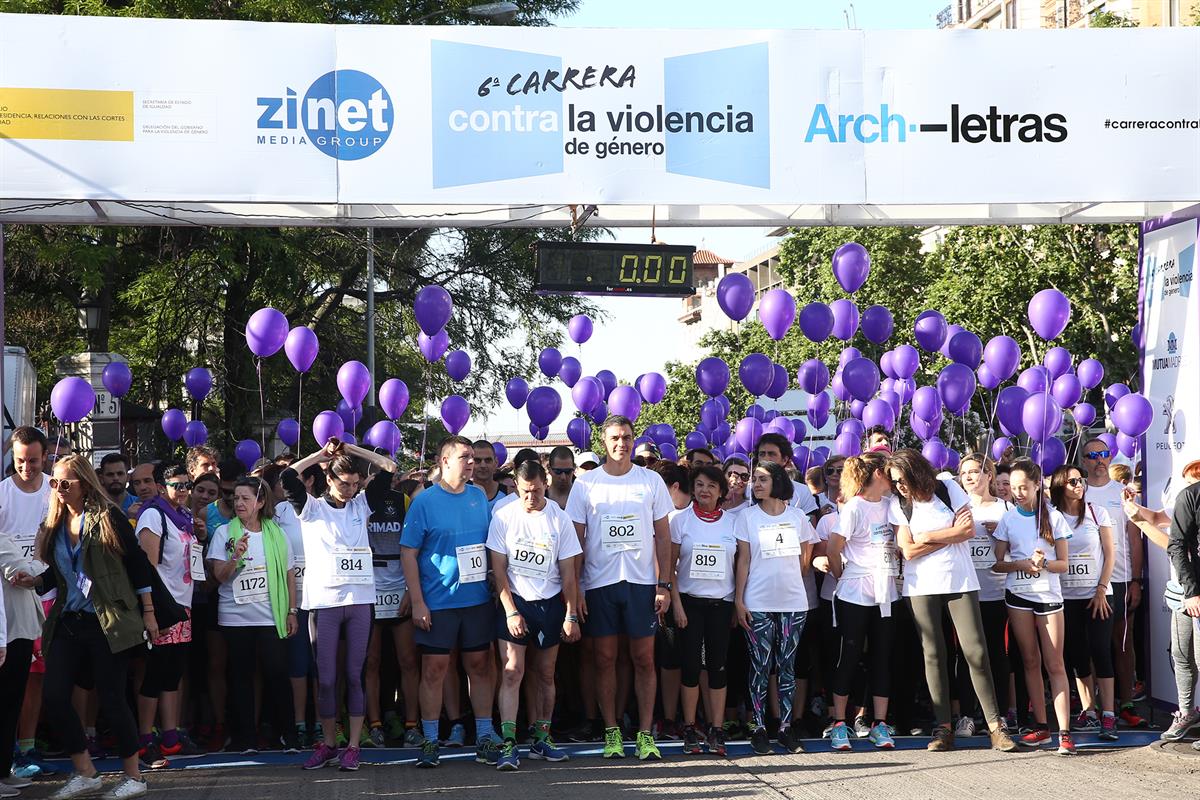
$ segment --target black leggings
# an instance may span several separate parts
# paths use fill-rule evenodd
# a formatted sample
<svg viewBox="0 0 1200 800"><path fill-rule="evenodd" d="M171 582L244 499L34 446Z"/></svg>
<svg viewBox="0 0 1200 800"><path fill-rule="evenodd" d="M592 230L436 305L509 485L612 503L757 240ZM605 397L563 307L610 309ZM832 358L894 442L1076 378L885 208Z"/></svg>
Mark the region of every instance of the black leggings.
<svg viewBox="0 0 1200 800"><path fill-rule="evenodd" d="M176 644L155 646L150 649L146 659L145 673L139 695L148 698L157 698L164 692L177 691L187 663L191 643Z"/></svg>
<svg viewBox="0 0 1200 800"><path fill-rule="evenodd" d="M256 739L255 708L255 686L256 664L261 671L264 696L263 708L273 711L277 736L292 737L294 728L292 691L288 676L288 653L287 640L280 639L275 626L223 626L221 629L226 639L229 655L229 693L232 707L231 732L232 743L240 750L253 745Z"/></svg>
<svg viewBox="0 0 1200 800"><path fill-rule="evenodd" d="M51 724L67 754L72 755L86 752L87 744L84 729L72 704L72 697L77 677L85 673L93 679L99 698L99 709L116 735L118 756L123 759L136 755L139 748L137 725L125 695L128 660L131 650L113 653L95 615L63 612L56 625L53 638L46 656L46 672L44 680L43 701Z"/></svg>
<svg viewBox="0 0 1200 800"><path fill-rule="evenodd" d="M31 665L34 640L26 639L15 639L8 642L6 660L0 668L0 779L8 777L11 771L19 717L21 712Z"/></svg>
<svg viewBox="0 0 1200 800"><path fill-rule="evenodd" d="M836 695L849 696L864 647L869 644L869 675L870 691L873 696L888 697L891 689L891 669L894 629L892 618L882 617L879 605L861 606L835 598L835 610L838 629L841 635L841 648L833 682L833 690Z"/></svg>
<svg viewBox="0 0 1200 800"><path fill-rule="evenodd" d="M1111 640L1116 616L1111 614L1105 619L1094 618L1088 606L1089 599L1068 599L1064 601L1065 649L1065 660L1067 668L1077 679L1085 679L1091 676L1093 665L1098 679L1110 679L1115 677Z"/></svg>
<svg viewBox="0 0 1200 800"><path fill-rule="evenodd" d="M1009 707L1008 696L1010 665L1005 643L1008 615L1003 599L991 601L980 601L979 605L994 689L996 707L1002 713ZM982 706L976 696L969 669L961 646L957 647L956 674L961 714L971 715Z"/></svg>
<svg viewBox="0 0 1200 800"><path fill-rule="evenodd" d="M675 630L675 637L683 687L693 688L698 686L702 664L702 651L707 658L703 666L707 670L709 687L714 690L727 687L726 661L734 606L730 601L698 598L682 593L682 607L687 617L687 627Z"/></svg>

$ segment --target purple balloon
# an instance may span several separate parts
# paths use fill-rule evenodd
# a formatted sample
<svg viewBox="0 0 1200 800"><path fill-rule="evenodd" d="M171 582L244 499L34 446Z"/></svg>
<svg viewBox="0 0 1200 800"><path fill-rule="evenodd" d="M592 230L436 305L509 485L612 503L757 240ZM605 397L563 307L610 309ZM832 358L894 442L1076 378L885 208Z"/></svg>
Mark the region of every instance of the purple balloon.
<svg viewBox="0 0 1200 800"><path fill-rule="evenodd" d="M1021 353L1018 343L1011 337L1004 335L999 335L991 338L984 349L983 358L992 373L1002 381L1008 380L1015 372L1020 363Z"/></svg>
<svg viewBox="0 0 1200 800"><path fill-rule="evenodd" d="M580 379L571 390L572 399L578 410L585 413L595 408L603 399L603 387L599 380L591 375Z"/></svg>
<svg viewBox="0 0 1200 800"><path fill-rule="evenodd" d="M577 344L581 345L590 339L593 333L593 322L591 318L583 314L577 314L570 319L567 326L568 334L572 341Z"/></svg>
<svg viewBox="0 0 1200 800"><path fill-rule="evenodd" d="M804 306L799 313L799 322L802 332L807 338L815 343L823 342L830 336L833 329L834 321L833 313L825 303L813 302Z"/></svg>
<svg viewBox="0 0 1200 800"><path fill-rule="evenodd" d="M999 437L993 441L991 448L991 453L993 460L998 461L1002 460L1006 451L1014 445L1008 437Z"/></svg>
<svg viewBox="0 0 1200 800"><path fill-rule="evenodd" d="M953 363L943 368L937 380L938 391L946 409L956 416L962 416L969 407L976 388L976 377L972 368L966 364L958 363Z"/></svg>
<svg viewBox="0 0 1200 800"><path fill-rule="evenodd" d="M618 384L617 376L610 370L605 369L597 372L594 376L600 381L602 388L602 397L606 402Z"/></svg>
<svg viewBox="0 0 1200 800"><path fill-rule="evenodd" d="M1000 423L1002 428L1007 435L1014 436L1025 432L1022 419L1024 404L1030 394L1023 388L1019 386L1009 386L1001 389L997 395L996 404L996 416Z"/></svg>
<svg viewBox="0 0 1200 800"><path fill-rule="evenodd" d="M720 280L717 287L717 301L723 312L731 319L735 321L741 321L749 314L753 306L755 298L755 289L752 281L743 273L729 273Z"/></svg>
<svg viewBox="0 0 1200 800"><path fill-rule="evenodd" d="M785 436L789 441L793 440L795 431L791 422L788 418L780 416L769 421L764 427L764 432L771 432L778 433Z"/></svg>
<svg viewBox="0 0 1200 800"><path fill-rule="evenodd" d="M894 379L898 377L896 374L893 364L894 352L890 350L883 353L879 359L879 364L881 371L887 378Z"/></svg>
<svg viewBox="0 0 1200 800"><path fill-rule="evenodd" d="M81 421L90 414L96 403L95 392L90 383L82 378L73 376L62 379L56 383L52 390L50 400L54 416L64 423L73 423ZM172 439L178 439L178 436L173 436Z"/></svg>
<svg viewBox="0 0 1200 800"><path fill-rule="evenodd" d="M730 438L732 434L732 427L728 422L722 421L716 428L713 433L713 440L718 444L725 444Z"/></svg>
<svg viewBox="0 0 1200 800"><path fill-rule="evenodd" d="M767 397L776 400L780 399L789 388L789 376L786 368L779 364L773 364L773 379L771 384L766 393Z"/></svg>
<svg viewBox="0 0 1200 800"><path fill-rule="evenodd" d="M462 350L456 350L449 353L446 357L445 362L447 373L452 380L460 382L466 378L470 371L472 364L469 354Z"/></svg>
<svg viewBox="0 0 1200 800"><path fill-rule="evenodd" d="M184 414L181 410L172 408L163 413L160 424L162 429L168 440L173 441L177 441L183 436L188 422Z"/></svg>
<svg viewBox="0 0 1200 800"><path fill-rule="evenodd" d="M868 402L864 410L862 421L868 427L873 427L880 424L890 432L894 428L896 417L893 407L886 400L875 398Z"/></svg>
<svg viewBox="0 0 1200 800"><path fill-rule="evenodd" d="M730 372L727 363L716 357L708 357L699 362L696 368L696 378L697 384L703 393L711 397L715 397L723 393L729 384Z"/></svg>
<svg viewBox="0 0 1200 800"><path fill-rule="evenodd" d="M1119 452L1127 458L1133 459L1136 455L1138 446L1138 439L1119 431L1116 436L1117 448Z"/></svg>
<svg viewBox="0 0 1200 800"><path fill-rule="evenodd" d="M942 355L949 359L950 358L949 345L953 337L965 330L961 325L955 324L948 324L945 340L939 350Z"/></svg>
<svg viewBox="0 0 1200 800"><path fill-rule="evenodd" d="M830 451L829 447L822 445L811 450L810 458L811 462L810 466L821 466L827 461Z"/></svg>
<svg viewBox="0 0 1200 800"><path fill-rule="evenodd" d="M293 418L284 418L278 423L276 432L281 441L288 447L295 447L299 444L300 434L300 426L297 420Z"/></svg>
<svg viewBox="0 0 1200 800"><path fill-rule="evenodd" d="M701 424L711 430L715 430L718 425L725 419L725 413L721 404L714 399L708 399L702 405L700 411Z"/></svg>
<svg viewBox="0 0 1200 800"><path fill-rule="evenodd" d="M1072 363L1072 356L1064 347L1053 347L1048 350L1043 360L1043 364L1047 369L1052 379L1056 379L1070 371Z"/></svg>
<svg viewBox="0 0 1200 800"><path fill-rule="evenodd" d="M893 350L891 363L898 379L911 379L920 366L920 354L912 345L902 344Z"/></svg>
<svg viewBox="0 0 1200 800"><path fill-rule="evenodd" d="M365 365L355 359L346 362L339 368L336 381L339 392L349 405L353 407L361 405L370 390L372 381L371 376Z"/></svg>
<svg viewBox="0 0 1200 800"><path fill-rule="evenodd" d="M761 422L765 422L765 411L759 404L751 404L746 410L745 417L755 419Z"/></svg>
<svg viewBox="0 0 1200 800"><path fill-rule="evenodd" d="M816 465L811 463L811 452L809 448L805 446L801 446L794 449L793 462L802 476L810 467Z"/></svg>
<svg viewBox="0 0 1200 800"><path fill-rule="evenodd" d="M780 288L768 290L759 301L759 317L772 340L778 341L783 339L795 320L796 316L796 307L794 298L787 290Z"/></svg>
<svg viewBox="0 0 1200 800"><path fill-rule="evenodd" d="M1085 428L1091 426L1097 416L1096 408L1089 403L1079 403L1073 407L1072 412L1073 417L1078 425Z"/></svg>
<svg viewBox="0 0 1200 800"><path fill-rule="evenodd" d="M544 348L540 353L538 357L538 364L541 371L546 377L552 379L558 376L562 361L562 354L555 348Z"/></svg>
<svg viewBox="0 0 1200 800"><path fill-rule="evenodd" d="M1024 389L1030 394L1047 393L1051 385L1049 371L1040 364L1023 370L1017 380L1017 385Z"/></svg>
<svg viewBox="0 0 1200 800"><path fill-rule="evenodd" d="M1131 437L1140 437L1147 431L1154 420L1154 408L1150 401L1142 395L1131 393L1118 399L1111 412L1111 417L1119 432Z"/></svg>
<svg viewBox="0 0 1200 800"><path fill-rule="evenodd" d="M849 402L854 398L846 387L843 380L843 374L841 368L835 372L831 381L830 388L835 398L843 402Z"/></svg>
<svg viewBox="0 0 1200 800"><path fill-rule="evenodd" d="M855 399L850 402L850 412L853 417L860 421L865 410L866 404L863 400Z"/></svg>
<svg viewBox="0 0 1200 800"><path fill-rule="evenodd" d="M1054 382L1050 393L1060 407L1065 409L1078 403L1082 394L1082 386L1077 376L1068 373L1060 375Z"/></svg>
<svg viewBox="0 0 1200 800"><path fill-rule="evenodd" d="M525 404L530 390L527 381L521 377L515 377L506 382L505 392L506 398L510 405L515 409L521 409Z"/></svg>
<svg viewBox="0 0 1200 800"><path fill-rule="evenodd" d="M344 399L340 399L335 408L336 413L341 417L345 431L354 431L361 420L363 410L361 405L351 407Z"/></svg>
<svg viewBox="0 0 1200 800"><path fill-rule="evenodd" d="M1141 349L1143 346L1143 327L1140 321L1131 328L1131 338L1132 342L1136 348Z"/></svg>
<svg viewBox="0 0 1200 800"><path fill-rule="evenodd" d="M395 378L390 378L381 385L378 395L380 407L388 417L394 420L402 417L410 401L410 395L408 387L402 380Z"/></svg>
<svg viewBox="0 0 1200 800"><path fill-rule="evenodd" d="M374 447L382 448L394 457L400 446L401 435L397 426L389 420L380 420L371 427L364 438L365 442Z"/></svg>
<svg viewBox="0 0 1200 800"><path fill-rule="evenodd" d="M863 312L861 318L861 329L865 337L870 341L876 344L882 345L889 339L894 331L894 320L890 311L882 305L872 305Z"/></svg>
<svg viewBox="0 0 1200 800"><path fill-rule="evenodd" d="M506 464L508 460L507 458L508 452L506 446L498 441L492 443L496 458L497 465L502 465Z"/></svg>
<svg viewBox="0 0 1200 800"><path fill-rule="evenodd" d="M261 448L258 442L252 439L244 439L237 442L235 446L234 455L245 467L248 471L253 469L254 465L262 456Z"/></svg>
<svg viewBox="0 0 1200 800"><path fill-rule="evenodd" d="M938 439L929 439L923 446L921 451L924 456L936 470L941 470L946 466L949 460L949 452L945 445Z"/></svg>
<svg viewBox="0 0 1200 800"><path fill-rule="evenodd" d="M860 455L862 450L860 436L847 432L838 435L835 439L834 449L838 455L849 457Z"/></svg>
<svg viewBox="0 0 1200 800"><path fill-rule="evenodd" d="M343 440L345 431L342 418L334 411L325 410L321 412L314 418L312 430L318 445L322 447L332 438Z"/></svg>
<svg viewBox="0 0 1200 800"><path fill-rule="evenodd" d="M704 434L697 431L692 431L685 436L684 443L685 447L689 450L707 447L708 441Z"/></svg>
<svg viewBox="0 0 1200 800"><path fill-rule="evenodd" d="M804 421L798 418L790 418L793 429L793 433L792 437L794 443L799 444L803 442L807 435L807 427L804 422Z"/></svg>
<svg viewBox="0 0 1200 800"><path fill-rule="evenodd" d="M1095 359L1090 358L1082 360L1078 366L1077 375L1084 389L1090 390L1100 384L1104 376L1104 369L1100 362Z"/></svg>
<svg viewBox="0 0 1200 800"><path fill-rule="evenodd" d="M798 371L798 381L801 388L810 394L817 395L821 393L828 387L830 379L828 367L820 359L813 358L803 362Z"/></svg>
<svg viewBox="0 0 1200 800"><path fill-rule="evenodd" d="M848 433L860 438L864 435L866 428L862 421L856 418L850 418L841 421L837 427L837 434L839 435Z"/></svg>
<svg viewBox="0 0 1200 800"><path fill-rule="evenodd" d="M944 316L936 311L928 310L921 313L917 318L914 325L914 332L916 340L919 346L928 352L938 352L947 338L947 325Z"/></svg>
<svg viewBox="0 0 1200 800"><path fill-rule="evenodd" d="M612 414L624 416L635 422L640 414L642 403L640 395L632 386L618 386L611 393L608 400L609 409Z"/></svg>
<svg viewBox="0 0 1200 800"><path fill-rule="evenodd" d="M284 344L289 332L289 322L282 312L270 307L264 307L253 313L248 321L245 336L250 350L261 359L276 354Z"/></svg>
<svg viewBox="0 0 1200 800"><path fill-rule="evenodd" d="M917 389L912 399L912 408L915 415L929 422L936 417L941 416L942 400L938 390L930 386L925 386Z"/></svg>
<svg viewBox="0 0 1200 800"><path fill-rule="evenodd" d="M752 452L763 432L763 426L759 420L750 417L746 417L738 421L734 433L735 441L741 449L750 452Z"/></svg>
<svg viewBox="0 0 1200 800"><path fill-rule="evenodd" d="M953 473L957 471L961 459L959 453L952 449L948 449L947 454L948 457L944 469Z"/></svg>
<svg viewBox="0 0 1200 800"><path fill-rule="evenodd" d="M1058 438L1049 438L1045 442L1035 443L1031 449L1031 458L1042 470L1046 474L1050 474L1066 462L1066 449L1064 443Z"/></svg>
<svg viewBox="0 0 1200 800"><path fill-rule="evenodd" d="M661 459L672 462L677 462L679 458L678 450L674 444L668 441L660 446Z"/></svg>
<svg viewBox="0 0 1200 800"><path fill-rule="evenodd" d="M876 365L868 359L860 357L852 360L846 364L842 371L842 380L846 388L855 399L865 402L874 396L879 387L880 377Z"/></svg>
<svg viewBox="0 0 1200 800"><path fill-rule="evenodd" d="M639 386L639 391L645 401L653 405L662 401L665 396L667 388L666 378L661 374L657 372L650 372L643 376Z"/></svg>
<svg viewBox="0 0 1200 800"><path fill-rule="evenodd" d="M594 423L601 424L608 418L608 406L606 402L601 400L592 410L589 414Z"/></svg>
<svg viewBox="0 0 1200 800"><path fill-rule="evenodd" d="M195 420L187 423L183 433L183 439L186 446L191 447L196 447L202 445L207 441L208 433L206 425L201 420Z"/></svg>
<svg viewBox="0 0 1200 800"><path fill-rule="evenodd" d="M1117 438L1113 433L1105 432L1098 435L1096 438L1103 440L1108 448L1111 452L1116 452L1118 445Z"/></svg>
<svg viewBox="0 0 1200 800"><path fill-rule="evenodd" d="M528 396L526 407L530 420L539 427L548 427L557 419L562 407L561 398L557 390L548 386L542 386L533 389Z"/></svg>
<svg viewBox="0 0 1200 800"><path fill-rule="evenodd" d="M426 335L423 331L418 334L418 344L419 350L428 363L434 363L442 358L449 346L449 337L445 329L437 330L433 335Z"/></svg>
<svg viewBox="0 0 1200 800"><path fill-rule="evenodd" d="M942 422L942 418L939 413L934 420L926 420L916 415L915 411L910 413L909 418L910 428L915 436L923 441L926 441L938 435Z"/></svg>
<svg viewBox="0 0 1200 800"><path fill-rule="evenodd" d="M767 356L759 353L753 353L742 359L738 369L739 378L748 393L756 397L764 395L770 386L774 376L773 363Z"/></svg>
<svg viewBox="0 0 1200 800"><path fill-rule="evenodd" d="M470 408L466 399L459 395L454 394L444 399L441 405L441 418L447 430L452 434L457 435L467 423L470 417Z"/></svg>
<svg viewBox="0 0 1200 800"><path fill-rule="evenodd" d="M830 304L830 309L833 314L834 322L832 332L834 337L844 341L851 340L858 329L860 317L857 306L851 301L846 299L837 299Z"/></svg>
<svg viewBox="0 0 1200 800"><path fill-rule="evenodd" d="M194 400L202 402L210 393L213 381L211 372L207 368L197 367L188 371L185 376L185 386L189 394Z"/></svg>
<svg viewBox="0 0 1200 800"><path fill-rule="evenodd" d="M862 357L862 352L857 348L852 346L848 346L843 348L839 356L838 368L844 368L846 364L855 359Z"/></svg>
<svg viewBox="0 0 1200 800"><path fill-rule="evenodd" d="M809 398L806 411L809 422L814 430L819 430L824 428L828 421L831 403L829 394L822 392Z"/></svg>
<svg viewBox="0 0 1200 800"><path fill-rule="evenodd" d="M559 372L559 377L568 388L574 387L583 372L579 360L574 357L568 356L563 358Z"/></svg>
<svg viewBox="0 0 1200 800"><path fill-rule="evenodd" d="M436 285L427 285L417 291L414 301L414 311L417 322L420 328L427 336L431 336L443 329L450 319L453 311L453 303L449 294L443 287Z"/></svg>
<svg viewBox="0 0 1200 800"><path fill-rule="evenodd" d="M1001 381L999 377L995 375L986 363L979 365L976 370L976 374L979 384L989 391L994 390L1000 385Z"/></svg>
<svg viewBox="0 0 1200 800"><path fill-rule="evenodd" d="M893 390L882 390L877 397L887 403L892 410L894 419L899 419L900 411L902 404L899 394Z"/></svg>
<svg viewBox="0 0 1200 800"><path fill-rule="evenodd" d="M914 378L909 378L901 380L897 380L895 388L900 397L901 405L906 405L912 401L916 391L916 384Z"/></svg>
<svg viewBox="0 0 1200 800"><path fill-rule="evenodd" d="M982 355L983 345L980 339L976 334L965 330L956 334L949 342L949 355L952 361L965 365L973 370L980 366Z"/></svg>
<svg viewBox="0 0 1200 800"><path fill-rule="evenodd" d="M285 354L289 361L297 372L303 373L307 372L315 361L319 351L319 339L313 330L305 326L297 326L288 333L284 345Z"/></svg>
<svg viewBox="0 0 1200 800"><path fill-rule="evenodd" d="M591 446L592 432L591 427L585 419L580 417L575 417L568 421L566 430L568 438L579 450L589 450Z"/></svg>
<svg viewBox="0 0 1200 800"><path fill-rule="evenodd" d="M123 398L131 388L132 378L132 373L127 363L122 361L114 361L106 365L102 373L102 383L107 391L117 398Z"/></svg>
<svg viewBox="0 0 1200 800"><path fill-rule="evenodd" d="M549 427L540 427L531 422L528 429L532 437L538 441L544 441L547 437L549 433Z"/></svg>
<svg viewBox="0 0 1200 800"><path fill-rule="evenodd" d="M1031 394L1025 401L1022 410L1022 424L1025 431L1034 442L1042 442L1054 436L1061 427L1063 419L1062 411L1053 398L1046 394Z"/></svg>
<svg viewBox="0 0 1200 800"><path fill-rule="evenodd" d="M871 259L866 249L861 244L852 241L839 246L832 257L832 271L840 286L848 293L853 294L864 284L870 273Z"/></svg>
<svg viewBox="0 0 1200 800"><path fill-rule="evenodd" d="M1056 289L1044 289L1035 294L1029 302L1027 312L1028 319L1037 334L1043 339L1049 341L1058 337L1065 329L1071 318L1071 304L1064 294Z"/></svg>
<svg viewBox="0 0 1200 800"><path fill-rule="evenodd" d="M354 434L350 432L345 432L342 437L343 443L353 445L358 444L358 440Z"/></svg>
<svg viewBox="0 0 1200 800"><path fill-rule="evenodd" d="M1110 410L1114 408L1117 402L1123 397L1131 393L1130 387L1122 383L1115 383L1110 385L1105 391L1104 399L1107 406Z"/></svg>

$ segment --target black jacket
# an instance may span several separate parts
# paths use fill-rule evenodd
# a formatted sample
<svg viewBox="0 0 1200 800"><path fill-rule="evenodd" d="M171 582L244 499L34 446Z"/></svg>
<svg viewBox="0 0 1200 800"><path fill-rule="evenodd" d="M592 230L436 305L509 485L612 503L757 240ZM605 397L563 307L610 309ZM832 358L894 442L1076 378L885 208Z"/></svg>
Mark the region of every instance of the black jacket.
<svg viewBox="0 0 1200 800"><path fill-rule="evenodd" d="M1200 513L1200 483L1195 483L1181 490L1176 500L1167 549L1172 564L1179 577L1185 598L1200 596Z"/></svg>

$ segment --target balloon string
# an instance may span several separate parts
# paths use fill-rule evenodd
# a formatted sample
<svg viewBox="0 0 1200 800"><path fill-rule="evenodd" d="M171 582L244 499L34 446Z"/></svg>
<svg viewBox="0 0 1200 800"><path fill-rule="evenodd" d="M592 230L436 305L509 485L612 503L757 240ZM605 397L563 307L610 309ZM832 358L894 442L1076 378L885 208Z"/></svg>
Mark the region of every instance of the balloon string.
<svg viewBox="0 0 1200 800"><path fill-rule="evenodd" d="M303 427L302 405L303 383L304 373L300 373L298 384L298 397L297 414L298 432L296 445L295 445L297 453L302 452L301 446L302 442L304 426Z"/></svg>
<svg viewBox="0 0 1200 800"><path fill-rule="evenodd" d="M425 377L425 395L422 401L426 407L423 410L423 417L422 436L420 450L418 457L419 464L423 466L427 441L427 437L429 417L427 407L431 388L431 384L428 363L424 369Z"/></svg>
<svg viewBox="0 0 1200 800"><path fill-rule="evenodd" d="M265 428L265 400L262 385L262 358L256 358L255 365L258 384L258 391L260 399L260 437L262 446L261 450L262 456L266 457Z"/></svg>

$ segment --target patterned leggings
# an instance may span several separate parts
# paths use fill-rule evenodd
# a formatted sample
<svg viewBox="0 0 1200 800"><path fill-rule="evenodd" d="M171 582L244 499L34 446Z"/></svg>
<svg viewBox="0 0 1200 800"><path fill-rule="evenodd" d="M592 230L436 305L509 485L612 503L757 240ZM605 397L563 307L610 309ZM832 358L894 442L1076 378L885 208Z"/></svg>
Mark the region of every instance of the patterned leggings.
<svg viewBox="0 0 1200 800"><path fill-rule="evenodd" d="M753 711L753 724L755 728L763 727L769 677L774 665L778 674L778 688L781 716L781 726L785 727L791 723L796 680L795 675L795 664L798 645L805 626L807 612L751 612L751 628L746 634L751 663L749 686Z"/></svg>

